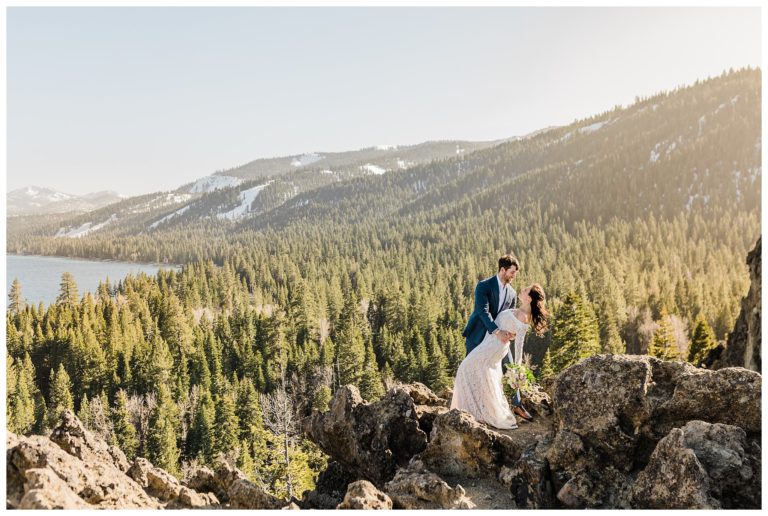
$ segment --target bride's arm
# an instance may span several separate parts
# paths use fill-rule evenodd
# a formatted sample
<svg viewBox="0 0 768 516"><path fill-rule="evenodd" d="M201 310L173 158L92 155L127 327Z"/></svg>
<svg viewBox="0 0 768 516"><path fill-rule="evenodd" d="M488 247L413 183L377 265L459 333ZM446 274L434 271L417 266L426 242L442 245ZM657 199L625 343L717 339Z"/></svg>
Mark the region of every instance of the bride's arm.
<svg viewBox="0 0 768 516"><path fill-rule="evenodd" d="M523 358L523 348L525 337L526 331L519 331L515 338L515 364L522 364Z"/></svg>

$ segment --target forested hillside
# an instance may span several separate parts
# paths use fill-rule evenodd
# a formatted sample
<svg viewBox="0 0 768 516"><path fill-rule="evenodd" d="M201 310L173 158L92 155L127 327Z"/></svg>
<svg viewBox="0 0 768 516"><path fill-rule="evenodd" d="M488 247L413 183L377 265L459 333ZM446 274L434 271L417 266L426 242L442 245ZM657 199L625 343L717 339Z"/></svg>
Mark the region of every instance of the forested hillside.
<svg viewBox="0 0 768 516"><path fill-rule="evenodd" d="M298 435L297 419L310 407L324 408L339 385L356 384L366 399L377 399L389 381L421 381L437 391L449 386L465 351L461 331L471 310L476 280L495 274L497 256L508 251L517 254L523 267L513 286L518 290L534 281L543 284L554 317L544 338L529 337L526 346L539 375L554 374L583 357L598 353L646 353L696 362L732 329L741 299L750 284L744 259L760 234L761 164L761 71L744 69L652 96L572 124L477 151L383 174L315 183L289 195L265 188L254 201L260 206L241 219L214 216L239 205L243 191L268 182L288 188L278 176L204 194L183 212L150 230L149 225L179 209L177 205L125 224L106 225L79 238L53 237L61 226L89 223L84 219L8 226L8 251L186 264L182 271L126 279L81 298L70 278L63 278L60 300L52 306L26 306L21 285L16 285L7 315L9 428L18 433L44 432L61 407L75 407L86 423L121 446L177 473L192 461L208 462L219 453L232 455L246 472L276 494L301 494L325 459ZM89 214L93 223L112 217L114 206ZM156 197L122 201L131 209Z"/></svg>

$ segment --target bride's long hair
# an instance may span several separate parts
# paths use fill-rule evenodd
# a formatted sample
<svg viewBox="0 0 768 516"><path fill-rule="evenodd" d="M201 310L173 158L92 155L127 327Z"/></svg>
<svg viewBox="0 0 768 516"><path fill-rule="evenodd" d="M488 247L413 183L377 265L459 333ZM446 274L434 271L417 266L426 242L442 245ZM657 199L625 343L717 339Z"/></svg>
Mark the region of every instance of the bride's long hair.
<svg viewBox="0 0 768 516"><path fill-rule="evenodd" d="M531 298L531 309L532 327L535 334L540 337L544 335L548 328L549 313L546 306L546 297L541 285L535 283L531 285L529 294Z"/></svg>

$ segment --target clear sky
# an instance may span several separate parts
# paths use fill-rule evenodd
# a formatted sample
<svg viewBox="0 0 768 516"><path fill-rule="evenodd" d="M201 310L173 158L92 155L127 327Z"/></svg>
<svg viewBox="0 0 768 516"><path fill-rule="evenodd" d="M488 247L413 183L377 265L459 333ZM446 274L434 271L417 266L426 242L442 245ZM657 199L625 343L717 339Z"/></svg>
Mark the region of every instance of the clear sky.
<svg viewBox="0 0 768 516"><path fill-rule="evenodd" d="M760 8L534 8L512 7L478 8L269 8L265 7L233 8L42 8L10 7L7 12L8 190L37 184L77 195L107 189L130 195L174 188L202 176L259 158L319 151L340 151L385 144L409 144L442 139L490 140L524 134L547 126L565 124L657 92L720 74L724 69L761 65Z"/></svg>

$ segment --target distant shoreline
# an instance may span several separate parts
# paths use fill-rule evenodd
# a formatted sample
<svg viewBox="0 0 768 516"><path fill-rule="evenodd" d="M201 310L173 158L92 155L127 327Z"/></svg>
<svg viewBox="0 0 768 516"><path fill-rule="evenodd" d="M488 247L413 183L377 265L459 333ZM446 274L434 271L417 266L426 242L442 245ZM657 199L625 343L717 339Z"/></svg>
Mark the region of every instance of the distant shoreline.
<svg viewBox="0 0 768 516"><path fill-rule="evenodd" d="M177 265L151 262L137 262L113 259L93 258L72 257L68 256L52 255L24 254L12 253L7 252L6 256L26 257L45 258L56 258L68 260L75 260L93 262L116 263L120 263L151 266L161 268L173 268L180 269L184 266L180 264Z"/></svg>

